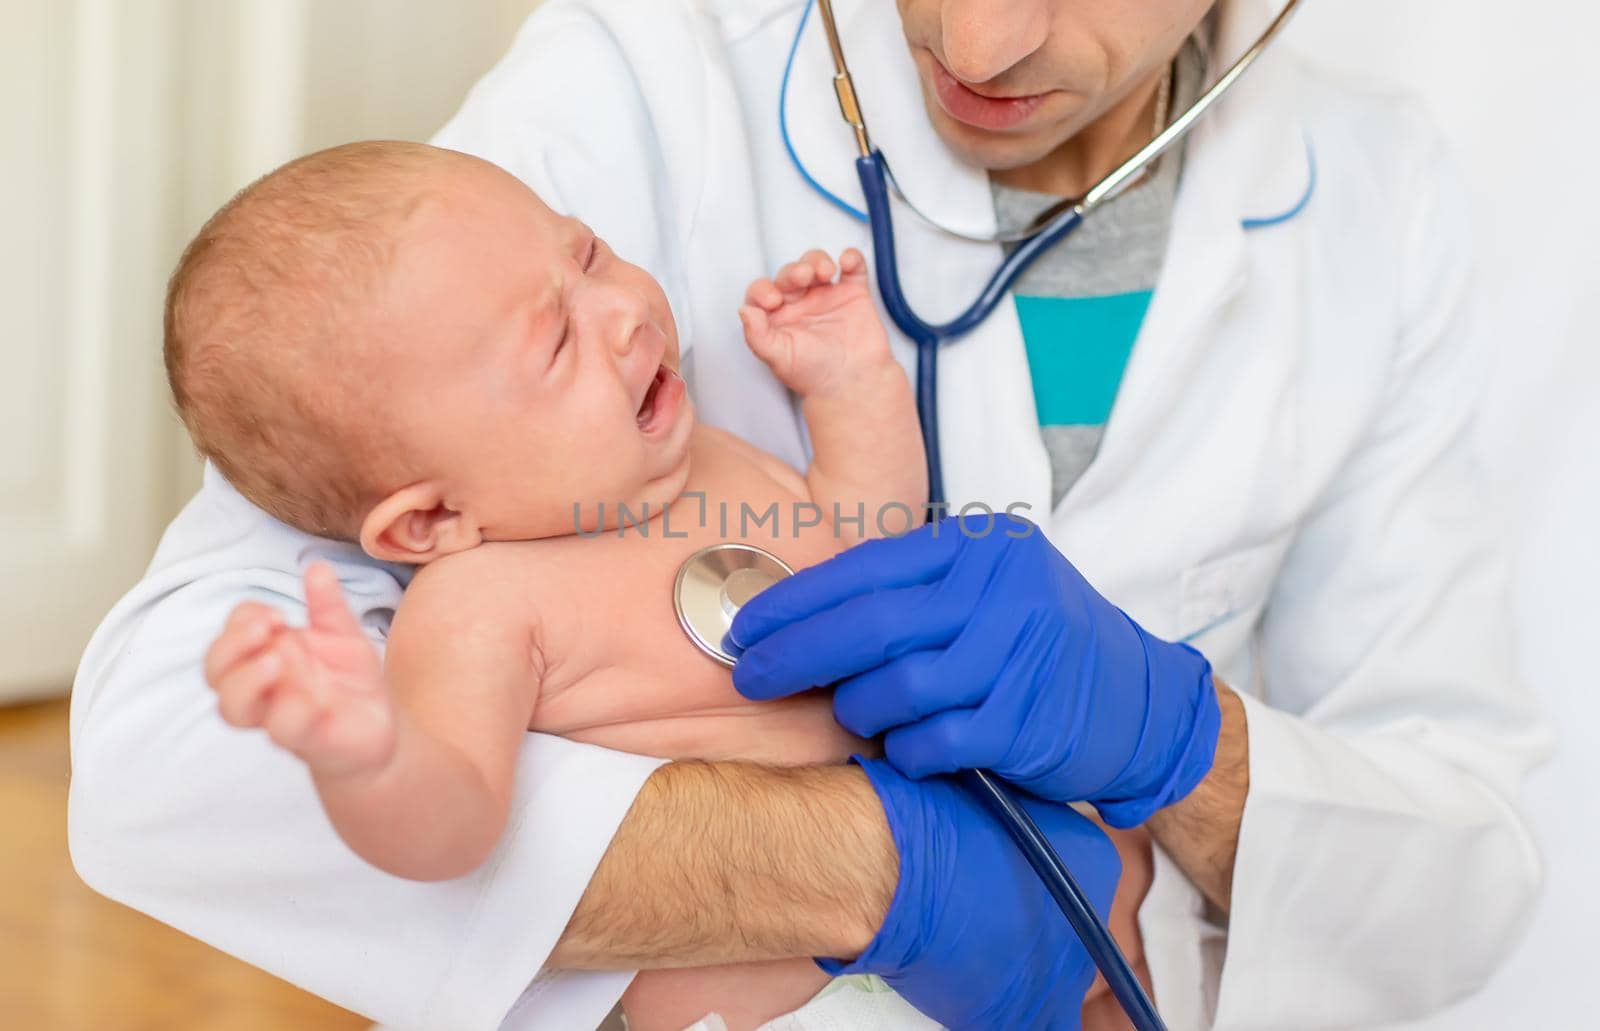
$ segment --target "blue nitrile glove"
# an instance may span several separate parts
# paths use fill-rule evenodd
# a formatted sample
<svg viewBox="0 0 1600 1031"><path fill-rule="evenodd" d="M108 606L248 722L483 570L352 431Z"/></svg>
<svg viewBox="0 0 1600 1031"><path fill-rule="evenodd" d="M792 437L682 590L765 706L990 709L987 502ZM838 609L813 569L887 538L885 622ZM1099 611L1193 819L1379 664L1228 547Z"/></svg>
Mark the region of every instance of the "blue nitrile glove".
<svg viewBox="0 0 1600 1031"><path fill-rule="evenodd" d="M744 651L732 674L736 688L749 699L768 700L835 683L834 712L841 725L864 738L884 734L886 757L913 778L968 768L986 768L1043 799L1093 801L1108 824L1129 828L1192 791L1212 766L1221 718L1209 664L1196 650L1157 639L1097 593L1031 522L1003 516L942 520L900 538L869 541L762 591L737 614L730 636Z"/></svg>
<svg viewBox="0 0 1600 1031"><path fill-rule="evenodd" d="M883 805L900 859L900 878L885 921L863 955L850 964L817 960L832 975L866 973L879 975L913 1006L954 1031L1021 1028L1055 1031L1080 1028L1083 1000L1096 971L1070 926L1010 838L980 802L949 777L909 781L884 761L859 759ZM1104 919L1122 869L1115 847L1098 827L1066 806L1029 798L1022 801Z"/></svg>

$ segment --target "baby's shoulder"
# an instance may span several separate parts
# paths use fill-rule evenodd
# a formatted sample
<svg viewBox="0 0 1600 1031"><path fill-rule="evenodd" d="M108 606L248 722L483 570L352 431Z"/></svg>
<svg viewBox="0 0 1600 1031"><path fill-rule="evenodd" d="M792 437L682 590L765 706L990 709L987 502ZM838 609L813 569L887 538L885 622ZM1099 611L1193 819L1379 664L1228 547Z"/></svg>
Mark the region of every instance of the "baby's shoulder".
<svg viewBox="0 0 1600 1031"><path fill-rule="evenodd" d="M396 629L403 632L406 626L425 625L431 635L456 630L480 637L498 627L517 635L525 633L543 598L554 596L560 578L561 550L546 541L492 542L432 562L418 569L402 599L395 620Z"/></svg>
<svg viewBox="0 0 1600 1031"><path fill-rule="evenodd" d="M719 466L741 465L758 469L783 488L799 497L809 497L809 492L804 476L782 460L730 432L702 423L697 429L695 458L698 463Z"/></svg>

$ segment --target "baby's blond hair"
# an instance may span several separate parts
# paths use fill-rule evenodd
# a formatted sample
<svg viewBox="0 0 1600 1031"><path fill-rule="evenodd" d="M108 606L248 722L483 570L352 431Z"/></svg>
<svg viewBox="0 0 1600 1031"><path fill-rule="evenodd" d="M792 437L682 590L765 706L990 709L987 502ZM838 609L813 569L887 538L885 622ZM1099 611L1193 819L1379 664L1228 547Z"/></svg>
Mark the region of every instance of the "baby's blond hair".
<svg viewBox="0 0 1600 1031"><path fill-rule="evenodd" d="M379 298L393 257L395 230L422 200L424 175L459 155L418 144L378 141L339 146L295 160L244 189L210 219L186 249L169 283L164 318L164 358L176 406L197 448L246 497L279 520L317 535L355 540L368 510L395 486L404 462L370 417L386 400L373 394L370 371L376 345L360 312Z"/></svg>

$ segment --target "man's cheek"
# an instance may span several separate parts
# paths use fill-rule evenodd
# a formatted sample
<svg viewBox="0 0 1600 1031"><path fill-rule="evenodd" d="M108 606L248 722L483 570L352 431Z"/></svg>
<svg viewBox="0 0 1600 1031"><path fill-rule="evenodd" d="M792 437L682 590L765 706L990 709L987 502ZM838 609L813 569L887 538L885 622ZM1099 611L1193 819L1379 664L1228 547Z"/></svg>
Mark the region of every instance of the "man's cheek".
<svg viewBox="0 0 1600 1031"><path fill-rule="evenodd" d="M941 22L939 5L943 0L897 0L897 6L902 23L902 28L906 39L914 51L923 47L928 47L937 41L938 33L934 31Z"/></svg>

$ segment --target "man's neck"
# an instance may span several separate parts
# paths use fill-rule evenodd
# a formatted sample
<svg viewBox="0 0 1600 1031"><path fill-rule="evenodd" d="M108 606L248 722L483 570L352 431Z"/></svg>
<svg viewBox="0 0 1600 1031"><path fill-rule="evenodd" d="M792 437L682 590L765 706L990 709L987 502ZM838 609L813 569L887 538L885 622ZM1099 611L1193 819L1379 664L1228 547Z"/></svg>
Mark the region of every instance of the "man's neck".
<svg viewBox="0 0 1600 1031"><path fill-rule="evenodd" d="M1139 84L1124 98L1089 125L1037 162L1013 169L991 171L990 179L1004 187L1063 197L1080 198L1099 181L1136 153L1152 139L1163 85L1171 69L1168 63Z"/></svg>

